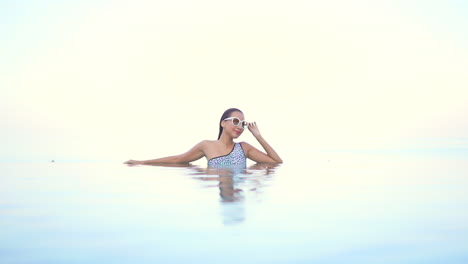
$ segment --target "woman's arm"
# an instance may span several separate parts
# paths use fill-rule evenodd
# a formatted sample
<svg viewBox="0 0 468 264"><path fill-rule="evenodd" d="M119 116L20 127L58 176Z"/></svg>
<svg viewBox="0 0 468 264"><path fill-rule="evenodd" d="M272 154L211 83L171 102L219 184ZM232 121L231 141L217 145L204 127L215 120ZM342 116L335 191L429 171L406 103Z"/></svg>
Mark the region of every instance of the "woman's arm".
<svg viewBox="0 0 468 264"><path fill-rule="evenodd" d="M261 135L257 125L254 121L253 123L249 123L248 128L249 130L258 141L266 152L266 154L260 151L254 147L246 143L243 144L246 148L247 157L252 160L257 162L264 163L283 163L283 161L276 152Z"/></svg>
<svg viewBox="0 0 468 264"><path fill-rule="evenodd" d="M124 164L135 165L140 164L144 165L148 164L173 164L188 163L199 159L205 156L204 151L205 141L202 141L196 145L191 149L185 153L178 155L165 157L156 159L139 161L135 160L129 160L125 162L124 163Z"/></svg>

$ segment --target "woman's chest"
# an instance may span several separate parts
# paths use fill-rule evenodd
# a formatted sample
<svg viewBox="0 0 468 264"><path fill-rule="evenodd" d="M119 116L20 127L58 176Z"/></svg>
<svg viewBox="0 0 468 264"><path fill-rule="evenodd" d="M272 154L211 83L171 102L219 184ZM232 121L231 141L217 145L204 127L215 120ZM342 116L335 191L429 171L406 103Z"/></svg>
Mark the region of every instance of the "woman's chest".
<svg viewBox="0 0 468 264"><path fill-rule="evenodd" d="M229 156L235 152L235 149L236 145L226 147L215 144L212 144L206 148L205 151L205 155L208 160L219 157Z"/></svg>

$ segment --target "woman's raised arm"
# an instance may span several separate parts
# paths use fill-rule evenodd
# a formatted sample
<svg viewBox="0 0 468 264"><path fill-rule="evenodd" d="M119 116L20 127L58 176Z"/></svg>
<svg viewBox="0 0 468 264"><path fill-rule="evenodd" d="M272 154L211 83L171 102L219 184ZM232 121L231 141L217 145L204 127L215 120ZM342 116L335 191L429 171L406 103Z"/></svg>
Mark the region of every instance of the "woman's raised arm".
<svg viewBox="0 0 468 264"><path fill-rule="evenodd" d="M248 128L249 130L262 146L266 152L266 154L260 151L254 147L244 142L245 148L246 146L247 157L252 160L256 162L263 163L283 163L283 161L276 152L267 142L262 136L255 122L249 123Z"/></svg>
<svg viewBox="0 0 468 264"><path fill-rule="evenodd" d="M129 160L123 163L125 164L132 165L161 164L172 164L189 163L199 159L205 156L204 152L205 140L196 145L188 151L182 154L178 155L165 157L156 159L139 161L135 160Z"/></svg>

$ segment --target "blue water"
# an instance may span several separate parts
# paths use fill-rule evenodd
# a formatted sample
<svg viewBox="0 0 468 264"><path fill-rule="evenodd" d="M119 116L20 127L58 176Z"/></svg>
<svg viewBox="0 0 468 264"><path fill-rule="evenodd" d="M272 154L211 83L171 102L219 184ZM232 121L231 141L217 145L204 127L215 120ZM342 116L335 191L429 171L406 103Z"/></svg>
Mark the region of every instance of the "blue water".
<svg viewBox="0 0 468 264"><path fill-rule="evenodd" d="M0 163L0 263L284 263L468 263L468 157L466 153L422 152L409 151L372 153L368 152L335 152L311 153L292 151L282 156L286 163L278 166L257 166L250 164L248 170L208 170L203 164L187 167L134 166L129 167L118 162L70 162Z"/></svg>

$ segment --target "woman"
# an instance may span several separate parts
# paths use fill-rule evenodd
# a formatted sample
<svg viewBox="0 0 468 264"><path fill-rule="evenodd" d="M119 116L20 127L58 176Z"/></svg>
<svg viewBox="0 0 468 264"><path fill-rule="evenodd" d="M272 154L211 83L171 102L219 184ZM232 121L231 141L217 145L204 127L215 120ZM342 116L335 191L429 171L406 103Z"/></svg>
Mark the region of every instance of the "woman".
<svg viewBox="0 0 468 264"><path fill-rule="evenodd" d="M246 157L258 163L282 163L282 160L276 152L266 141L261 135L259 130L255 122L249 123L245 121L242 111L236 108L230 108L224 112L221 118L218 140L204 140L185 153L179 155L144 161L129 160L124 164L176 164L193 162L203 157L207 158L209 167L238 166L246 166ZM233 140L238 138L244 131L246 126L267 153L265 153L257 149L246 142L236 143Z"/></svg>

